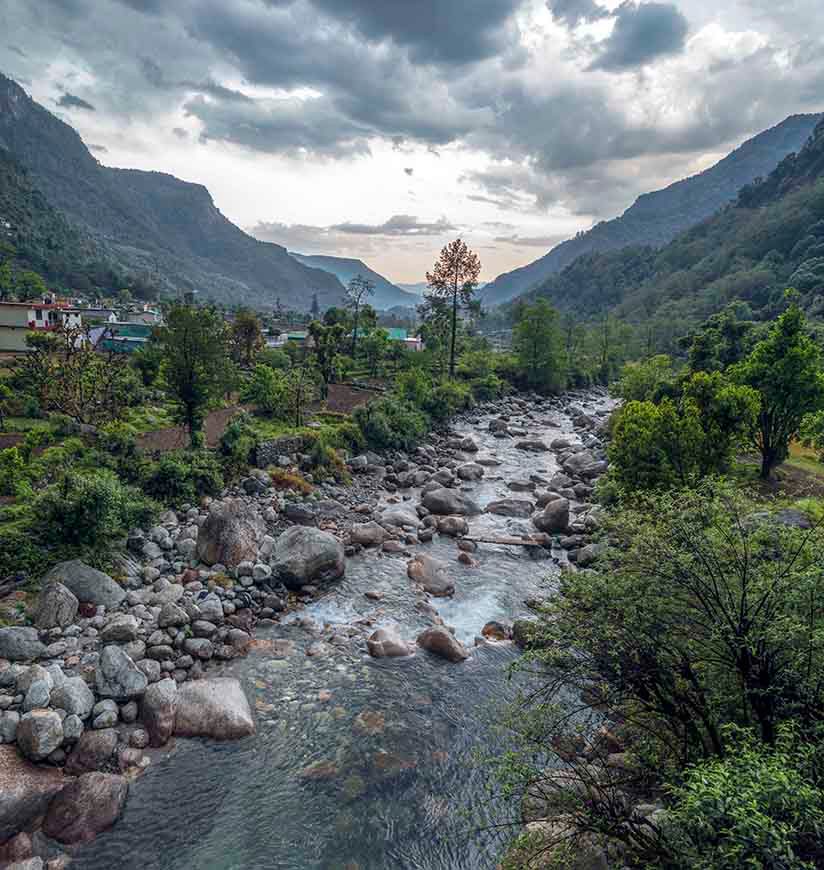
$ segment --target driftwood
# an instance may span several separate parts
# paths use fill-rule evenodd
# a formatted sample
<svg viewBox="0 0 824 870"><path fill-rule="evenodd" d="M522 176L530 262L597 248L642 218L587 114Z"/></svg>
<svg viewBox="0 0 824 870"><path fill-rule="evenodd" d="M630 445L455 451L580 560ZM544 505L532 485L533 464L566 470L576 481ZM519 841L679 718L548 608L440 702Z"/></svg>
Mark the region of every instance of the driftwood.
<svg viewBox="0 0 824 870"><path fill-rule="evenodd" d="M465 535L460 539L478 543L483 543L497 545L503 545L533 547L543 547L544 543L527 538L505 536L497 537L485 537L479 536Z"/></svg>

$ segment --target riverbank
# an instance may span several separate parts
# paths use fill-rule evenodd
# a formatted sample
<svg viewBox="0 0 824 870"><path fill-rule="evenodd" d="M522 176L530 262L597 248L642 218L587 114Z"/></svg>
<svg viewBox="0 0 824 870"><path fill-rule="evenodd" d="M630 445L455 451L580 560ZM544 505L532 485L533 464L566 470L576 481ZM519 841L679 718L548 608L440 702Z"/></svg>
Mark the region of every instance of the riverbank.
<svg viewBox="0 0 824 870"><path fill-rule="evenodd" d="M586 533L597 525L597 512L588 500L593 482L604 469L599 433L608 410L592 405L594 397L581 395L535 402L516 397L486 406L456 422L460 432L454 436L434 436L412 455L362 456L352 462L353 487L323 486L311 500L285 499L270 488L264 472L255 473L207 509L190 508L164 517L158 526L130 539L131 558L123 561L125 598L116 605L97 604L94 612L38 636L38 642L67 643L67 649L51 648L41 666L85 682L97 688L101 666L118 655L105 650L117 647L147 679L142 697L122 698L84 720L84 735L63 742L46 764L67 768L83 743L102 741L95 735L114 731L117 740L105 764L127 780L146 765L140 742L158 742L151 711L156 694L191 696L188 686L210 682L210 674L252 649L248 661L290 662L295 650L271 633L308 633L310 642L295 644L308 662L333 663L388 651L414 652L417 638L427 634L421 643L461 660L472 653L472 643L489 621L488 635L506 638L510 626L496 618L479 622L485 606L475 603L475 625L459 624L455 637L446 627L469 616L455 607L461 599L461 579L495 567L505 547L477 545L468 538L506 532L509 536L528 535L545 546L546 563L535 563L525 548L517 556L537 574L588 558ZM296 608L321 617L350 577L374 579L373 588L357 590L367 612L345 621L309 619L314 625L303 627L296 618ZM384 581L383 565L403 571L417 609L414 621L405 612L401 619L385 620L398 590ZM15 691L8 712L25 717L24 666L8 664L2 674L15 673ZM496 468L514 469L536 472L494 481ZM248 704L253 728L267 719L267 712ZM231 707L234 719L247 720L243 702L236 696ZM221 717L213 708L198 732L206 734ZM164 698L169 710L181 703ZM203 711L202 697L193 706Z"/></svg>

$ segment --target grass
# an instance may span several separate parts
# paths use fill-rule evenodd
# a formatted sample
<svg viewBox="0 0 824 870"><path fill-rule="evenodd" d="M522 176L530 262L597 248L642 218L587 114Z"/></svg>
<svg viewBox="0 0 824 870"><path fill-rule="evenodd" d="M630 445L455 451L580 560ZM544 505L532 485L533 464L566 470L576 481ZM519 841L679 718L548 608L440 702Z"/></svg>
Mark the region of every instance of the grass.
<svg viewBox="0 0 824 870"><path fill-rule="evenodd" d="M141 434L160 429L170 428L176 425L170 409L161 405L140 405L142 406L127 409L123 416L124 421L134 428L137 433Z"/></svg>
<svg viewBox="0 0 824 870"><path fill-rule="evenodd" d="M25 433L36 430L50 431L54 431L55 427L49 420L37 418L21 417L5 417L3 432L7 434Z"/></svg>

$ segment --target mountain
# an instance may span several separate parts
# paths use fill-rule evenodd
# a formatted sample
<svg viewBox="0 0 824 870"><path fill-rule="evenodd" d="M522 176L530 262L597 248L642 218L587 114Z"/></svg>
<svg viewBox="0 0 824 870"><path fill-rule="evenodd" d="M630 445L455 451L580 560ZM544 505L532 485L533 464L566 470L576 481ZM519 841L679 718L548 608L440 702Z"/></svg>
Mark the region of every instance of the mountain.
<svg viewBox="0 0 824 870"><path fill-rule="evenodd" d="M290 252L291 256L304 265L317 269L321 269L335 276L346 287L354 277L359 275L373 282L375 292L369 301L376 309L385 310L395 307L413 307L420 303L419 297L405 291L373 270L360 260L322 255L306 255Z"/></svg>
<svg viewBox="0 0 824 870"><path fill-rule="evenodd" d="M420 282L416 283L400 283L396 285L404 291L419 297L423 296L429 285L425 282Z"/></svg>
<svg viewBox="0 0 824 870"><path fill-rule="evenodd" d="M58 209L72 225L92 237L122 270L153 275L171 291L194 290L218 302L274 305L277 298L286 306L307 310L314 291L323 306L338 303L345 292L339 280L327 272L310 268L290 257L285 248L251 238L220 213L206 188L162 173L104 167L91 154L75 131L34 101L13 81L0 74L0 150L5 149L28 170L32 182L52 207Z"/></svg>
<svg viewBox="0 0 824 870"><path fill-rule="evenodd" d="M542 297L576 318L602 317L609 312L637 323L643 323L659 336L684 335L690 324L699 323L733 302L750 318L767 322L781 310L786 287L797 289L801 304L813 320L824 321L824 124L822 120L798 154L789 155L765 178L744 186L735 202L683 233L662 248L630 247L619 250L584 254L558 274L550 276L525 298Z"/></svg>
<svg viewBox="0 0 824 870"><path fill-rule="evenodd" d="M671 241L677 234L713 214L736 197L741 188L772 171L781 160L801 147L822 115L793 115L780 124L747 141L714 166L697 175L677 182L661 190L642 195L619 218L599 223L590 230L560 244L539 260L498 277L485 288L482 298L485 305L490 306L503 303L525 293L553 274L559 272L581 255L595 251L600 252L641 245L659 247Z"/></svg>

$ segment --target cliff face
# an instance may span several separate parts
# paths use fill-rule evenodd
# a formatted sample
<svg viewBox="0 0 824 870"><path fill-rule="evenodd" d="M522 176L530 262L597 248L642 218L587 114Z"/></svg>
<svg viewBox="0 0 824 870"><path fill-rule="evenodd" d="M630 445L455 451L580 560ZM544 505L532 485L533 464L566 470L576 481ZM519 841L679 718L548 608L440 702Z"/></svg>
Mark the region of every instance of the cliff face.
<svg viewBox="0 0 824 870"><path fill-rule="evenodd" d="M712 215L725 205L735 200L741 188L770 173L785 158L802 147L822 116L818 115L796 115L749 140L711 168L697 175L677 182L664 189L643 195L620 217L598 224L590 230L560 244L543 257L526 266L500 276L486 287L482 295L485 305L501 304L531 290L551 275L559 272L583 254L609 251L631 246L664 246L683 231Z"/></svg>
<svg viewBox="0 0 824 870"><path fill-rule="evenodd" d="M278 297L285 306L307 309L314 292L323 306L339 302L345 290L339 280L327 271L310 268L290 257L284 247L258 241L245 233L220 214L205 186L185 182L167 174L104 167L94 158L75 131L30 98L16 83L0 74L0 144L28 170L32 182L52 206L61 211L67 219L100 242L117 265L128 271L151 271L173 290L197 290L202 296L228 303L273 304Z"/></svg>

